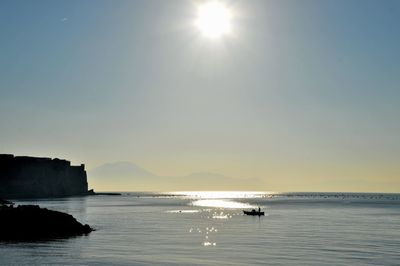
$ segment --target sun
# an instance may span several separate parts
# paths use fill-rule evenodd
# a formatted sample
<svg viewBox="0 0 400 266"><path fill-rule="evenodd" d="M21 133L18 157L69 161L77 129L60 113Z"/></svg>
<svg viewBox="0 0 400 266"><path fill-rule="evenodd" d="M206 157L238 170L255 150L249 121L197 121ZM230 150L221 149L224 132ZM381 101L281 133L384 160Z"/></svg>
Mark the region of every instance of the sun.
<svg viewBox="0 0 400 266"><path fill-rule="evenodd" d="M202 5L198 8L197 18L195 23L197 27L204 36L211 38L219 38L231 32L231 19L232 15L229 9L222 3L217 1L212 1L214 2L209 2Z"/></svg>

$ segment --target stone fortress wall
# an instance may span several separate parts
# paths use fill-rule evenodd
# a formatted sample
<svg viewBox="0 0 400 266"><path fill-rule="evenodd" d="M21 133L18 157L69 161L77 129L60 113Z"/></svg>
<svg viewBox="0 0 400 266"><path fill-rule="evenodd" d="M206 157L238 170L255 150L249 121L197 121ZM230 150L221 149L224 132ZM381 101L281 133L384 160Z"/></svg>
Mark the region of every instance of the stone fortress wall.
<svg viewBox="0 0 400 266"><path fill-rule="evenodd" d="M58 197L88 195L88 189L87 176L84 164L77 166L72 166L70 161L59 159L44 158L24 156L16 156L9 154L0 154L0 198L35 198Z"/></svg>

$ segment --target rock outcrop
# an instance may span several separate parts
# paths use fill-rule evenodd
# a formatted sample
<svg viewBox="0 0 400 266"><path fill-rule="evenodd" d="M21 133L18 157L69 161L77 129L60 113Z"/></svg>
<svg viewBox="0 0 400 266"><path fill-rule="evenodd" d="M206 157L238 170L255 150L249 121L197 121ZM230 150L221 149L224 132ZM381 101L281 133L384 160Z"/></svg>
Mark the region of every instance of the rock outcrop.
<svg viewBox="0 0 400 266"><path fill-rule="evenodd" d="M4 204L0 206L0 241L21 241L42 240L82 235L90 233L93 229L87 224L84 225L80 223L70 214L50 210L34 205L21 205L14 208L12 204L8 205Z"/></svg>
<svg viewBox="0 0 400 266"><path fill-rule="evenodd" d="M5 198L34 198L57 197L88 195L88 188L87 177L84 165L76 166L72 166L70 162L66 160L46 158L42 158L23 156L17 156L5 154L0 154L0 197Z"/></svg>

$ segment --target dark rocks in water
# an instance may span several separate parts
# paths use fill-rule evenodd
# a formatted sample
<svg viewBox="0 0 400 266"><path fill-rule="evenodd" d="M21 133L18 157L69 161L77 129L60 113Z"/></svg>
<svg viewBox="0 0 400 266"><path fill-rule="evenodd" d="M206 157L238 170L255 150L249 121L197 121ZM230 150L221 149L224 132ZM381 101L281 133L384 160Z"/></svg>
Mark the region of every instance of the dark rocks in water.
<svg viewBox="0 0 400 266"><path fill-rule="evenodd" d="M3 199L0 198L0 206L5 205L14 205L14 203L10 201Z"/></svg>
<svg viewBox="0 0 400 266"><path fill-rule="evenodd" d="M50 210L34 205L21 205L17 207L13 207L12 205L0 205L0 241L23 241L40 240L69 237L88 234L94 230L87 224L84 225L77 221L73 216L66 213Z"/></svg>
<svg viewBox="0 0 400 266"><path fill-rule="evenodd" d="M92 189L90 189L87 194L90 195L94 196L99 195L115 196L119 196L123 194L119 193L113 192L94 192L94 190Z"/></svg>
<svg viewBox="0 0 400 266"><path fill-rule="evenodd" d="M87 176L84 164L77 166L72 166L70 162L66 160L46 158L42 158L23 156L17 156L5 154L0 154L0 197L5 198L35 198L58 197L88 195L88 189Z"/></svg>
<svg viewBox="0 0 400 266"><path fill-rule="evenodd" d="M121 193L107 192L96 192L94 195L113 196L119 196L123 195Z"/></svg>

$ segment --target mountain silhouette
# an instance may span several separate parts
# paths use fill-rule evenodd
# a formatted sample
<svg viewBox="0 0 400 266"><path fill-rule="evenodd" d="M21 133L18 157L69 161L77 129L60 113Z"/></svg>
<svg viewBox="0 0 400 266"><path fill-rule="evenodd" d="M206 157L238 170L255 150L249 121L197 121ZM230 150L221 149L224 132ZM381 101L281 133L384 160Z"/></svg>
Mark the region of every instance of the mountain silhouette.
<svg viewBox="0 0 400 266"><path fill-rule="evenodd" d="M249 178L245 179L228 177L221 174L209 172L198 172L183 176L163 176L157 175L133 163L127 162L114 162L105 164L88 171L88 178L92 188L99 191L167 191L190 190L262 190L266 189L265 183L255 178Z"/></svg>
<svg viewBox="0 0 400 266"><path fill-rule="evenodd" d="M107 163L100 166L90 171L91 174L98 177L127 177L131 176L142 177L152 177L156 176L152 173L140 167L133 163L127 162L117 162L115 163Z"/></svg>

